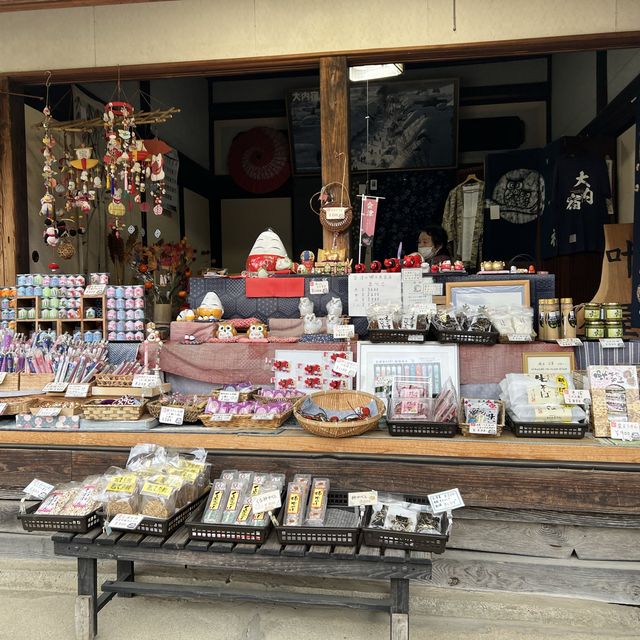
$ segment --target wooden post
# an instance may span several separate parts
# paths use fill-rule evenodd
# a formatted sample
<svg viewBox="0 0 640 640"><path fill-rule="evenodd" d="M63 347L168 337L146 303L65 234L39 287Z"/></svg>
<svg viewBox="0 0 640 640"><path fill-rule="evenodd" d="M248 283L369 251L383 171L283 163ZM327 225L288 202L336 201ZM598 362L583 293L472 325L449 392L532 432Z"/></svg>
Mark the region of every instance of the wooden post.
<svg viewBox="0 0 640 640"><path fill-rule="evenodd" d="M349 130L348 123L349 103L348 70L346 56L320 58L320 92L322 181L323 185L335 181L344 183L348 192L350 167L349 156ZM349 230L338 234L336 248L346 248L346 255L349 256ZM334 241L334 233L323 228L323 249L332 249Z"/></svg>
<svg viewBox="0 0 640 640"><path fill-rule="evenodd" d="M6 77L0 77L0 286L14 285L18 271L28 271L28 241L25 138L24 121L24 102L22 98L8 95L6 91L20 91L11 85Z"/></svg>

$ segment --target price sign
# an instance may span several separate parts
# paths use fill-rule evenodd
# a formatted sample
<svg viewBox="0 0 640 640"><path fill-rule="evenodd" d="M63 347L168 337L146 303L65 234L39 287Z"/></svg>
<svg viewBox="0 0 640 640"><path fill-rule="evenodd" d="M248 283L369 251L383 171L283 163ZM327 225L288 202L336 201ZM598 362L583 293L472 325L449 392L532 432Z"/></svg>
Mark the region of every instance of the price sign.
<svg viewBox="0 0 640 640"><path fill-rule="evenodd" d="M378 501L378 495L377 491L373 491L356 492L352 492L348 493L348 506L351 507L360 506L375 505Z"/></svg>
<svg viewBox="0 0 640 640"><path fill-rule="evenodd" d="M309 284L309 293L312 295L321 295L329 293L329 283L327 279L322 279L320 280L311 280Z"/></svg>
<svg viewBox="0 0 640 640"><path fill-rule="evenodd" d="M441 513L465 506L459 490L460 489L456 488L451 490L441 492L428 495L428 499L434 513Z"/></svg>
<svg viewBox="0 0 640 640"><path fill-rule="evenodd" d="M43 389L44 392L59 393L65 392L68 386L68 382L52 382L45 385Z"/></svg>
<svg viewBox="0 0 640 640"><path fill-rule="evenodd" d="M426 337L422 334L414 334L407 336L408 343L409 342L424 342Z"/></svg>
<svg viewBox="0 0 640 640"><path fill-rule="evenodd" d="M240 392L238 391L223 391L225 390L219 392L218 396L218 400L222 402L239 402Z"/></svg>
<svg viewBox="0 0 640 640"><path fill-rule="evenodd" d="M132 386L136 388L152 388L161 384L160 380L156 374L137 374L133 376Z"/></svg>
<svg viewBox="0 0 640 640"><path fill-rule="evenodd" d="M443 283L429 283L423 285L424 294L427 295L439 295L437 296L443 295Z"/></svg>
<svg viewBox="0 0 640 640"><path fill-rule="evenodd" d="M351 338L355 336L355 328L353 324L349 324L347 325L340 325L334 326L333 333L334 338L339 339L347 339Z"/></svg>
<svg viewBox="0 0 640 640"><path fill-rule="evenodd" d="M165 424L182 425L184 421L184 414L185 410L181 407L169 407L165 406L161 408L159 418L160 422Z"/></svg>
<svg viewBox="0 0 640 640"><path fill-rule="evenodd" d="M281 496L280 492L277 490L263 492L252 498L252 506L254 513L262 513L272 511L278 508L282 505Z"/></svg>
<svg viewBox="0 0 640 640"><path fill-rule="evenodd" d="M509 342L530 342L532 337L528 334L508 334L507 338L508 338Z"/></svg>
<svg viewBox="0 0 640 640"><path fill-rule="evenodd" d="M135 530L140 524L144 518L144 515L130 514L118 514L110 521L109 525L111 528L129 530Z"/></svg>
<svg viewBox="0 0 640 640"><path fill-rule="evenodd" d="M331 220L340 221L345 219L347 207L332 206L330 207L324 207L324 210L327 220Z"/></svg>
<svg viewBox="0 0 640 640"><path fill-rule="evenodd" d="M274 416L274 414L265 413L261 413L259 414L257 413L252 416L252 420L259 420L257 421L263 420L261 421L271 420Z"/></svg>
<svg viewBox="0 0 640 640"><path fill-rule="evenodd" d="M474 434L497 435L497 423L487 423L469 424L469 433Z"/></svg>
<svg viewBox="0 0 640 640"><path fill-rule="evenodd" d="M611 422L611 439L628 440L626 441L635 440L640 440L640 423L636 422Z"/></svg>
<svg viewBox="0 0 640 640"><path fill-rule="evenodd" d="M557 344L562 347L569 347L582 346L582 341L578 338L562 338L556 340Z"/></svg>
<svg viewBox="0 0 640 640"><path fill-rule="evenodd" d="M36 417L55 417L59 416L62 410L60 407L44 407L40 409L36 412Z"/></svg>
<svg viewBox="0 0 640 640"><path fill-rule="evenodd" d="M624 341L620 338L602 338L599 340L600 346L604 349L615 349L624 347Z"/></svg>
<svg viewBox="0 0 640 640"><path fill-rule="evenodd" d="M565 390L563 393L565 404L572 405L582 405L587 404L591 402L591 396L590 391L586 390L579 390L576 389L572 390Z"/></svg>
<svg viewBox="0 0 640 640"><path fill-rule="evenodd" d="M37 479L35 479L30 482L28 486L23 489L23 492L26 494L34 497L41 500L45 498L54 488L54 486L44 482Z"/></svg>
<svg viewBox="0 0 640 640"><path fill-rule="evenodd" d="M0 403L0 415L3 415L8 405L6 404L8 403Z"/></svg>
<svg viewBox="0 0 640 640"><path fill-rule="evenodd" d="M333 373L336 373L350 377L353 377L357 375L358 367L358 363L344 358L337 358L334 364L333 369Z"/></svg>
<svg viewBox="0 0 640 640"><path fill-rule="evenodd" d="M84 293L85 296L99 296L104 294L106 290L106 284L93 284L86 287Z"/></svg>
<svg viewBox="0 0 640 640"><path fill-rule="evenodd" d="M5 372L0 372L0 385L3 383L6 377L7 373Z"/></svg>
<svg viewBox="0 0 640 640"><path fill-rule="evenodd" d="M85 383L86 384L70 384L67 388L66 392L65 397L76 398L85 398L88 396L90 385Z"/></svg>
<svg viewBox="0 0 640 640"><path fill-rule="evenodd" d="M435 314L437 311L437 305L434 303L421 303L413 306L414 312L419 315L426 315Z"/></svg>
<svg viewBox="0 0 640 640"><path fill-rule="evenodd" d="M212 421L221 422L227 422L231 421L232 417L232 414L223 414L217 413L219 414L212 414L211 417Z"/></svg>

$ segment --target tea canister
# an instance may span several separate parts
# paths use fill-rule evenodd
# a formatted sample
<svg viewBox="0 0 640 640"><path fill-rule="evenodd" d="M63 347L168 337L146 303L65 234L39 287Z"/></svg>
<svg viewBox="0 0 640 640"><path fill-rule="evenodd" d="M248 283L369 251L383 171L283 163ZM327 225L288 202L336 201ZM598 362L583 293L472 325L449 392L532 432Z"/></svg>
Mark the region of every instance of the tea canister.
<svg viewBox="0 0 640 640"><path fill-rule="evenodd" d="M605 322L597 320L585 324L585 334L587 339L591 340L595 340L606 337L605 334Z"/></svg>
<svg viewBox="0 0 640 640"><path fill-rule="evenodd" d="M541 341L545 341L547 338L547 327L548 299L540 299L538 305L538 339Z"/></svg>
<svg viewBox="0 0 640 640"><path fill-rule="evenodd" d="M622 338L624 334L623 326L621 320L611 320L605 322L605 338Z"/></svg>
<svg viewBox="0 0 640 640"><path fill-rule="evenodd" d="M618 303L604 303L602 306L605 321L612 320L621 320L623 316L622 304Z"/></svg>
<svg viewBox="0 0 640 640"><path fill-rule="evenodd" d="M584 316L585 322L601 319L601 305L598 303L587 303L584 307Z"/></svg>
<svg viewBox="0 0 640 640"><path fill-rule="evenodd" d="M555 341L561 337L561 316L559 299L555 298L547 300L546 333L546 341Z"/></svg>

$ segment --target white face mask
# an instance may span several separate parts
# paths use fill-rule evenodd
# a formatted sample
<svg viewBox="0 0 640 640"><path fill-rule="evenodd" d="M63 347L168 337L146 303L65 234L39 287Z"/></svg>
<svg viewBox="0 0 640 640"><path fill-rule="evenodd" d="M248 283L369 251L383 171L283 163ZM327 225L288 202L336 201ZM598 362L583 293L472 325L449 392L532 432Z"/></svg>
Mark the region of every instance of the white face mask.
<svg viewBox="0 0 640 640"><path fill-rule="evenodd" d="M432 246L427 246L429 247L420 247L419 246L418 251L422 258L427 259L433 256L436 249Z"/></svg>

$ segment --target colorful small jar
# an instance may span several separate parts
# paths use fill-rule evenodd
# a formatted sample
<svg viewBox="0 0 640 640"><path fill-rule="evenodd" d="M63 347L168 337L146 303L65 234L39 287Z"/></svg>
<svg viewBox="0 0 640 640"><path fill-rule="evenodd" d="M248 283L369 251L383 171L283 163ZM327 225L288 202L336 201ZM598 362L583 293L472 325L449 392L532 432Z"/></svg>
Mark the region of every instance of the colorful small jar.
<svg viewBox="0 0 640 640"><path fill-rule="evenodd" d="M134 340L142 342L145 339L144 332L140 331L137 331L134 335Z"/></svg>
<svg viewBox="0 0 640 640"><path fill-rule="evenodd" d="M125 313L125 319L128 320L134 320L135 318L135 310L130 309L132 310L127 310Z"/></svg>
<svg viewBox="0 0 640 640"><path fill-rule="evenodd" d="M602 305L604 318L605 322L611 320L622 320L623 315L623 311L621 303L605 303Z"/></svg>
<svg viewBox="0 0 640 640"><path fill-rule="evenodd" d="M605 322L598 320L586 323L585 324L585 335L588 340L596 340L605 337Z"/></svg>
<svg viewBox="0 0 640 640"><path fill-rule="evenodd" d="M622 338L624 334L623 324L621 320L612 320L608 321L605 321L605 338Z"/></svg>
<svg viewBox="0 0 640 640"><path fill-rule="evenodd" d="M112 286L108 286L106 290L106 296L109 298L115 298L116 292L116 288Z"/></svg>
<svg viewBox="0 0 640 640"><path fill-rule="evenodd" d="M117 322L114 320L110 320L112 321L108 321L107 327L108 331L117 331Z"/></svg>
<svg viewBox="0 0 640 640"><path fill-rule="evenodd" d="M117 335L115 331L111 331L108 335L108 340L110 341L114 341L117 339Z"/></svg>
<svg viewBox="0 0 640 640"><path fill-rule="evenodd" d="M126 339L126 335L124 331L119 331L117 334L116 340L121 341L125 341Z"/></svg>
<svg viewBox="0 0 640 640"><path fill-rule="evenodd" d="M116 307L116 300L113 298L108 298L106 301L106 305L107 309L115 309Z"/></svg>
<svg viewBox="0 0 640 640"><path fill-rule="evenodd" d="M124 297L128 299L134 297L134 288L130 286L126 286L125 289L124 293Z"/></svg>
<svg viewBox="0 0 640 640"><path fill-rule="evenodd" d="M134 305L136 309L144 309L145 305L145 303L144 298L136 298L134 301Z"/></svg>
<svg viewBox="0 0 640 640"><path fill-rule="evenodd" d="M125 340L128 341L134 341L135 337L135 334L132 332L126 332L125 336Z"/></svg>
<svg viewBox="0 0 640 640"><path fill-rule="evenodd" d="M601 305L598 303L588 303L584 305L584 316L585 322L601 319Z"/></svg>
<svg viewBox="0 0 640 640"><path fill-rule="evenodd" d="M117 313L115 309L111 309L107 311L107 320L117 320Z"/></svg>

